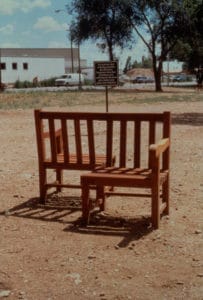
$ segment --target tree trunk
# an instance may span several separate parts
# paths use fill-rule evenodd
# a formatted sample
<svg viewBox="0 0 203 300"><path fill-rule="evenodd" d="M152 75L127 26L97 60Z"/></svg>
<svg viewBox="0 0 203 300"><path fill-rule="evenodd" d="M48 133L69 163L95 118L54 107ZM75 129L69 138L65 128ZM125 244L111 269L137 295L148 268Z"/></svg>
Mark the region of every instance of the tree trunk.
<svg viewBox="0 0 203 300"><path fill-rule="evenodd" d="M113 49L112 44L110 43L108 44L109 52L109 61L113 61L114 60Z"/></svg>
<svg viewBox="0 0 203 300"><path fill-rule="evenodd" d="M158 69L160 68L158 67L155 72L155 91L158 92L162 92L162 88L161 81L162 70Z"/></svg>
<svg viewBox="0 0 203 300"><path fill-rule="evenodd" d="M157 59L155 55L152 56L153 64L153 68L155 83L155 91L158 92L162 92L161 78L162 74L162 61L159 61L157 66Z"/></svg>

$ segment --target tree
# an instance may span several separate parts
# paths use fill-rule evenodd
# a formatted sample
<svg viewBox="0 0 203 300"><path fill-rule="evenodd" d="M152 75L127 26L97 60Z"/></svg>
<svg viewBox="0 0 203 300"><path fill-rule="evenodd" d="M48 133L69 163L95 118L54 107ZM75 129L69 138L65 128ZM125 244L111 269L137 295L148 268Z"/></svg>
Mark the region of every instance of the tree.
<svg viewBox="0 0 203 300"><path fill-rule="evenodd" d="M100 48L104 51L107 47L110 61L115 58L113 51L116 46L123 48L133 41L133 31L143 41L148 50L151 57L155 80L155 87L156 91L162 91L161 80L163 62L167 59L169 54L180 41L183 36L192 35L194 28L201 28L202 22L197 18L192 22L195 9L200 6L202 0L102 0L76 0L72 2L72 11L75 15L71 27L71 35L75 40L80 42L90 38L99 41ZM195 16L202 18L202 10L198 10ZM196 27L191 25L195 23ZM199 40L197 35L196 41Z"/></svg>
<svg viewBox="0 0 203 300"><path fill-rule="evenodd" d="M109 56L109 60L115 60L114 47L117 46L121 48L127 46L132 36L132 29L130 21L127 16L129 15L131 9L129 5L126 5L126 0L76 0L72 2L71 9L74 14L74 20L71 25L70 29L72 34L70 35L74 37L74 41L81 42L90 39L100 42L98 44L102 50L107 49Z"/></svg>
<svg viewBox="0 0 203 300"><path fill-rule="evenodd" d="M130 12L129 18L131 19L133 27L136 33L141 39L144 43L148 50L151 56L152 60L153 69L155 80L155 87L156 91L162 91L161 80L163 62L166 60L168 55L172 50L175 46L181 36L188 33L189 16L186 9L185 1L183 0L175 1L171 0L129 0L128 3L133 9L133 14ZM137 16L139 16L139 21L141 24L139 27L137 21Z"/></svg>
<svg viewBox="0 0 203 300"><path fill-rule="evenodd" d="M203 67L203 29L202 31L203 25L203 2L199 1L192 1L188 9L190 13L191 17L190 18L190 30L191 34L188 34L181 37L176 45L172 51L170 55L173 58L181 60L185 62L185 67L186 65L187 70L194 71L194 69L198 68Z"/></svg>

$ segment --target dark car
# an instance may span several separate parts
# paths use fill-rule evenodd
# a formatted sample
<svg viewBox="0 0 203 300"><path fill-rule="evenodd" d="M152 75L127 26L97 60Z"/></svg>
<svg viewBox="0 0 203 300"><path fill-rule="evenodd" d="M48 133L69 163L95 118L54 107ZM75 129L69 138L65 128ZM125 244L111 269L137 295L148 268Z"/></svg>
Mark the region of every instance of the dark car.
<svg viewBox="0 0 203 300"><path fill-rule="evenodd" d="M183 74L178 75L174 76L172 81L175 82L182 82L187 81L187 76Z"/></svg>
<svg viewBox="0 0 203 300"><path fill-rule="evenodd" d="M131 81L134 83L153 83L154 81L155 80L151 77L142 76L138 76L136 77Z"/></svg>

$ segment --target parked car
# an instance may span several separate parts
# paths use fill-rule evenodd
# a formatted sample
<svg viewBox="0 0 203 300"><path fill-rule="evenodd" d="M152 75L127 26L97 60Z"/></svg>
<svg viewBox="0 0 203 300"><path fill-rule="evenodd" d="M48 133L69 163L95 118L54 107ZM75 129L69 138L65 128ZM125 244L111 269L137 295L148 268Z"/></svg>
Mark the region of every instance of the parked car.
<svg viewBox="0 0 203 300"><path fill-rule="evenodd" d="M65 74L63 75L59 78L55 80L55 86L70 86L79 85L79 82L80 80L82 85L84 82L84 78L83 74L73 73L68 73L70 74Z"/></svg>
<svg viewBox="0 0 203 300"><path fill-rule="evenodd" d="M138 76L136 77L131 81L134 83L153 83L154 81L155 80L151 77L142 76Z"/></svg>
<svg viewBox="0 0 203 300"><path fill-rule="evenodd" d="M182 82L187 81L187 76L184 74L179 74L181 75L177 75L173 77L172 81L175 82Z"/></svg>

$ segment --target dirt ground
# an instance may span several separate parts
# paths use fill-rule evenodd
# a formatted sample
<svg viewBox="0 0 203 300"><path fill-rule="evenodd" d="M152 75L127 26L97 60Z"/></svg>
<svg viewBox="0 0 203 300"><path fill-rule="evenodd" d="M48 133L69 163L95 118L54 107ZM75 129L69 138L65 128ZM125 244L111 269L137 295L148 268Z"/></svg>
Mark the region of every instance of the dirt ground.
<svg viewBox="0 0 203 300"><path fill-rule="evenodd" d="M171 203L170 216L162 218L160 229L153 231L149 228L147 218L139 217L133 207L135 201L116 199L108 202L109 210L106 221L99 220L85 229L79 226L77 221L81 215L81 205L79 196L72 198L66 206L62 206L60 201L52 205L40 206L38 202L38 169L33 114L33 110L0 111L0 298L36 300L78 300L91 299L110 300L115 299L119 300L136 299L142 300L173 299L203 299L203 228L202 224L203 184L203 106L201 102L157 103L151 104L122 104L110 106L112 111L159 112L170 110L173 118L172 129L171 174ZM99 107L88 106L85 110L100 111ZM83 109L83 107L71 107L71 111ZM79 174L74 173L72 177L79 178Z"/></svg>

